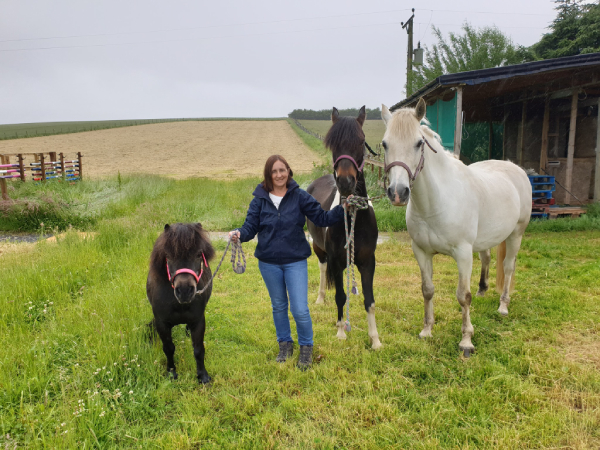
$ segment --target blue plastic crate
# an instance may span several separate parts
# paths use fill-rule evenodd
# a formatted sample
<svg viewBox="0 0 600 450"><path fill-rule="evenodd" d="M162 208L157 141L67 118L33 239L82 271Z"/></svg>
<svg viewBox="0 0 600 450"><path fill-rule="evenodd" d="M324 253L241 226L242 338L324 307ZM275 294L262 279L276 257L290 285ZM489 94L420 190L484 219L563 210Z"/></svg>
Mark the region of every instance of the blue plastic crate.
<svg viewBox="0 0 600 450"><path fill-rule="evenodd" d="M552 191L550 190L541 190L539 191L534 191L532 194L532 198L533 200L545 198L552 198Z"/></svg>

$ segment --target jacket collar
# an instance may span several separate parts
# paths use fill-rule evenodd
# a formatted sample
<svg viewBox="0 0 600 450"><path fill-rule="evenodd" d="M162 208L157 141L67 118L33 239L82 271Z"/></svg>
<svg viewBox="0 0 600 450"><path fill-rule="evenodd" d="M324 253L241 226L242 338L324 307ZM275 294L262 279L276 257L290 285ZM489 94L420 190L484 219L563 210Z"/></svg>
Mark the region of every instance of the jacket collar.
<svg viewBox="0 0 600 450"><path fill-rule="evenodd" d="M269 194L264 188L261 183L259 184L258 184L253 193L254 196L257 197L261 198L270 199ZM290 182L286 195L293 190L299 188L299 186L293 178Z"/></svg>

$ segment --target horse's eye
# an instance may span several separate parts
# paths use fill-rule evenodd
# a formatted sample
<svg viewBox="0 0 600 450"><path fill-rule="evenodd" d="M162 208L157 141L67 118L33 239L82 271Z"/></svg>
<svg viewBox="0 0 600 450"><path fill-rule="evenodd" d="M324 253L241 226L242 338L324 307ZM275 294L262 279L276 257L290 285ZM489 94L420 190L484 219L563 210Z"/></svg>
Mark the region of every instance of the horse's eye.
<svg viewBox="0 0 600 450"><path fill-rule="evenodd" d="M418 149L422 146L424 142L423 140L419 140L417 144L416 145L416 149Z"/></svg>
<svg viewBox="0 0 600 450"><path fill-rule="evenodd" d="M385 150L387 150L387 143L384 141L382 141L382 145Z"/></svg>

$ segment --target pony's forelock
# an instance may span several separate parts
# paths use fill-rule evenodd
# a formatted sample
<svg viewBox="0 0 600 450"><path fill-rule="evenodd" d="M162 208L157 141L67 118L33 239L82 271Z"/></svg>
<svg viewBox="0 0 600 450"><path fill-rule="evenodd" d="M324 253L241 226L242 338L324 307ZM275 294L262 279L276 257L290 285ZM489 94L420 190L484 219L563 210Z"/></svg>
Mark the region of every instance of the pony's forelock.
<svg viewBox="0 0 600 450"><path fill-rule="evenodd" d="M151 258L151 265L159 267L163 265L166 257L174 260L185 259L192 253L202 252L207 261L214 257L214 249L211 244L206 231L197 223L178 223L172 225L161 234L155 243Z"/></svg>

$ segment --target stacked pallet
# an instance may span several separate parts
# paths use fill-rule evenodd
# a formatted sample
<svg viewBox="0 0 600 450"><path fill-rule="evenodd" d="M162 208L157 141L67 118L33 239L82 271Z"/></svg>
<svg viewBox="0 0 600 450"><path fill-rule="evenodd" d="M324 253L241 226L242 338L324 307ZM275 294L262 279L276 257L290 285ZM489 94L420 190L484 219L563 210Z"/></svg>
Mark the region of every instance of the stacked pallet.
<svg viewBox="0 0 600 450"><path fill-rule="evenodd" d="M532 188L532 211L531 218L549 218L550 214L550 207L555 204L556 199L552 197L555 190L555 176L528 175Z"/></svg>

